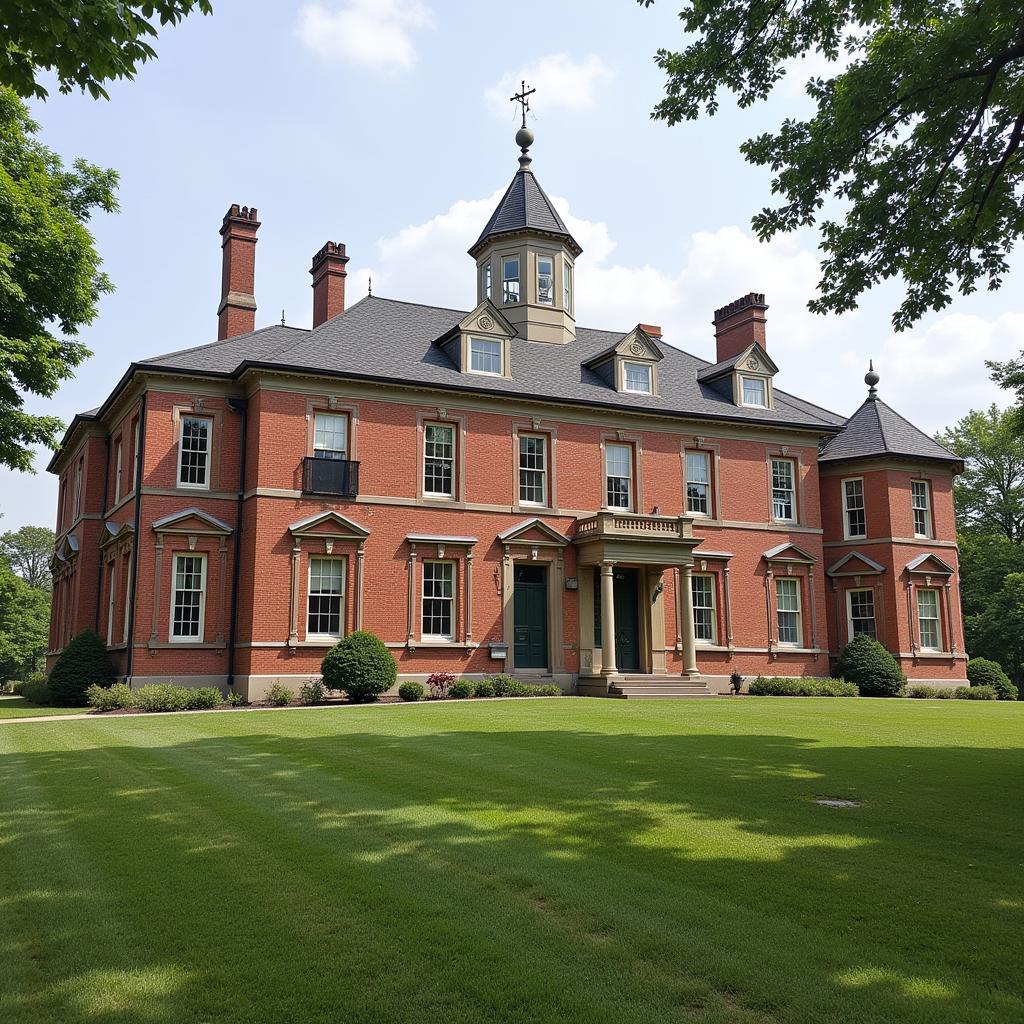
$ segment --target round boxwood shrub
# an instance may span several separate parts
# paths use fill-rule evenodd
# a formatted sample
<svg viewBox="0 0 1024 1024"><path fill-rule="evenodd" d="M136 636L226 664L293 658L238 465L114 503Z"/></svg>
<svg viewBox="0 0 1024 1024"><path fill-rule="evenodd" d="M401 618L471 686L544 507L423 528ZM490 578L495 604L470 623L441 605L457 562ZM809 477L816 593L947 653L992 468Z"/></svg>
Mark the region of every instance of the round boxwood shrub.
<svg viewBox="0 0 1024 1024"><path fill-rule="evenodd" d="M477 682L474 691L474 697L479 698L491 698L496 696L496 690L494 685L490 679L485 678Z"/></svg>
<svg viewBox="0 0 1024 1024"><path fill-rule="evenodd" d="M996 692L999 700L1017 700L1019 695L1018 687L1012 682L999 663L989 659L979 657L969 660L967 667L967 676L971 686L991 686Z"/></svg>
<svg viewBox="0 0 1024 1024"><path fill-rule="evenodd" d="M838 678L844 679L857 685L860 695L871 697L895 697L903 695L906 680L892 655L876 640L864 634L854 638L839 655L836 674Z"/></svg>
<svg viewBox="0 0 1024 1024"><path fill-rule="evenodd" d="M463 679L459 679L450 685L448 693L451 698L456 699L464 699L472 697L474 690L474 685L471 681Z"/></svg>
<svg viewBox="0 0 1024 1024"><path fill-rule="evenodd" d="M356 631L343 638L325 657L322 663L322 674L325 685L330 689L344 691L353 703L371 702L394 685L397 678L397 667L394 659L382 641L369 631Z"/></svg>
<svg viewBox="0 0 1024 1024"><path fill-rule="evenodd" d="M86 706L88 702L86 693L90 685L111 686L115 679L115 671L102 640L94 630L86 630L71 639L58 658L48 679L51 698L54 706Z"/></svg>
<svg viewBox="0 0 1024 1024"><path fill-rule="evenodd" d="M416 681L405 681L399 687L398 691L400 699L406 702L415 702L421 700L425 694L425 688L423 684Z"/></svg>

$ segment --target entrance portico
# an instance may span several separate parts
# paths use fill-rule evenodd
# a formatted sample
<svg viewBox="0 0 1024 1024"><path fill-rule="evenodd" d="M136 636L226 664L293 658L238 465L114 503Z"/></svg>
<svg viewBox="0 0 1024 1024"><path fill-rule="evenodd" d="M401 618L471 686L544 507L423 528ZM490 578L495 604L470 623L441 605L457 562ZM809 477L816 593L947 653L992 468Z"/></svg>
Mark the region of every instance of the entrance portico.
<svg viewBox="0 0 1024 1024"><path fill-rule="evenodd" d="M666 570L678 570L679 585L677 598L682 604L681 625L682 679L698 678L694 637L691 581L693 550L701 541L693 537L691 518L602 511L577 522L575 535L580 581L580 682L591 689L606 688L626 674L666 675L664 592Z"/></svg>

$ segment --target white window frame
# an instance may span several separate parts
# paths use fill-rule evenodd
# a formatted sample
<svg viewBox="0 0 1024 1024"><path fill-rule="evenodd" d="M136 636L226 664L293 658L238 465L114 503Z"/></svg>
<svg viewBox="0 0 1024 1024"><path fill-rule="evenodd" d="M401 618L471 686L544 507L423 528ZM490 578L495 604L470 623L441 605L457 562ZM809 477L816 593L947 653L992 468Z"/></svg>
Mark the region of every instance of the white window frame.
<svg viewBox="0 0 1024 1024"><path fill-rule="evenodd" d="M518 472L519 504L523 506L544 507L549 507L548 444L548 437L543 434L520 432L518 436ZM535 473L540 475L542 500L524 498L524 474ZM524 442L540 441L540 465L524 465L524 458L529 459L534 453L524 451Z"/></svg>
<svg viewBox="0 0 1024 1024"><path fill-rule="evenodd" d="M693 621L695 643L708 646L715 646L718 640L716 578L713 573L693 573L691 577L691 593L693 608L694 623ZM711 637L702 637L698 636L697 615L698 611L710 612L709 617ZM706 580L708 585L705 593L710 599L710 604L704 605L698 605L698 597L695 585L699 579L702 588Z"/></svg>
<svg viewBox="0 0 1024 1024"><path fill-rule="evenodd" d="M554 307L555 303L555 260L553 256L542 255L538 255L536 259L537 267L537 288L538 304ZM545 301L541 288L541 276L548 276L550 279L550 285L548 291L548 297ZM545 275L542 274L541 266L542 262L547 262L550 268L549 274Z"/></svg>
<svg viewBox="0 0 1024 1024"><path fill-rule="evenodd" d="M74 485L72 513L72 523L77 520L81 512L81 506L83 482L84 464L84 457L80 457L76 462Z"/></svg>
<svg viewBox="0 0 1024 1024"><path fill-rule="evenodd" d="M345 635L346 565L345 556L309 555L307 569L306 635L307 639L315 640L319 639L334 640L340 639ZM338 632L310 631L310 621L313 615L311 604L314 597L331 599L338 598ZM314 563L323 563L328 562L340 565L340 588L336 593L332 591L313 590L313 575ZM317 617L323 617L323 612L317 611Z"/></svg>
<svg viewBox="0 0 1024 1024"><path fill-rule="evenodd" d="M122 489L123 449L123 442L119 439L116 446L115 465L114 496L114 504L116 505L120 500Z"/></svg>
<svg viewBox="0 0 1024 1024"><path fill-rule="evenodd" d="M863 477L847 478L841 481L841 497L842 503L844 539L862 539L867 537L866 506L866 497ZM851 505L850 501L851 497L848 490L848 485L860 484L860 506ZM860 532L853 532L851 525L851 513L860 511L864 529Z"/></svg>
<svg viewBox="0 0 1024 1024"><path fill-rule="evenodd" d="M189 551L185 552L174 552L171 563L170 610L168 636L169 642L177 644L199 644L203 642L205 634L205 616L208 581L208 561L206 553ZM175 611L179 592L188 593L196 593L192 590L180 591L177 584L179 560L186 559L199 559L200 565L200 576L198 633L194 635L179 635L175 633Z"/></svg>
<svg viewBox="0 0 1024 1024"><path fill-rule="evenodd" d="M932 521L931 494L930 481L918 479L911 481L911 503L914 533L915 538L931 539L934 532ZM924 532L918 531L917 526L918 513L922 513L924 522ZM923 494L923 504L918 504L918 493Z"/></svg>
<svg viewBox="0 0 1024 1024"><path fill-rule="evenodd" d="M605 508L612 510L625 511L632 511L634 503L634 478L635 470L633 445L622 442L606 442L604 454L604 473L605 479L604 494ZM624 450L627 454L627 463L628 471L625 477L618 473L614 474L610 473L610 456L614 450ZM613 479L617 480L626 479L626 505L611 504L611 490L608 483Z"/></svg>
<svg viewBox="0 0 1024 1024"><path fill-rule="evenodd" d="M455 423L441 423L429 422L424 424L423 433L423 444L421 472L424 497L449 500L453 500L456 494L457 482L457 453L458 435ZM427 466L428 460L448 463L450 470L451 489L447 492L429 490L427 484ZM429 434L433 430L445 430L450 433L451 443L451 456L428 455Z"/></svg>
<svg viewBox="0 0 1024 1024"><path fill-rule="evenodd" d="M116 560L110 564L108 579L108 587L109 591L108 596L107 619L106 644L109 647L113 645L115 609L115 599L116 595L115 590L117 561Z"/></svg>
<svg viewBox="0 0 1024 1024"><path fill-rule="evenodd" d="M711 518L713 513L712 474L711 453L703 450L686 450L684 454L685 476L684 481L686 510L687 515L705 518ZM704 488L703 500L706 507L704 511L691 508L691 496L689 490L691 485ZM706 480L691 480L690 473L690 458L698 458L704 463Z"/></svg>
<svg viewBox="0 0 1024 1024"><path fill-rule="evenodd" d="M649 395L653 394L653 367L647 363L632 361L624 361L622 367L622 377L623 391L634 394ZM628 372L632 369L640 369L644 371L646 378L646 385L642 387L631 386Z"/></svg>
<svg viewBox="0 0 1024 1024"><path fill-rule="evenodd" d="M915 596L917 613L919 646L922 651L935 652L943 652L942 614L940 593L938 588L930 587L917 587ZM924 619L922 615L921 598L925 593L934 596L934 617L928 616L927 621L935 623L935 645L924 643L924 632L922 626Z"/></svg>
<svg viewBox="0 0 1024 1024"><path fill-rule="evenodd" d="M481 290L483 299L490 299L492 294L492 265L489 258L487 262L481 265Z"/></svg>
<svg viewBox="0 0 1024 1024"><path fill-rule="evenodd" d="M469 340L469 358L468 363L469 373L499 377L504 375L504 343L499 339L471 336ZM474 366L475 346L485 347L487 351L481 353L482 357L489 360L493 358L494 353L489 349L496 346L498 370L482 369Z"/></svg>
<svg viewBox="0 0 1024 1024"><path fill-rule="evenodd" d="M878 630L875 592L873 588L854 588L846 590L846 604L848 635L848 641L852 641L856 635L854 630L853 595L866 594L870 596L871 604L871 614L870 618L873 625L873 632L867 635L877 639ZM857 616L859 620L864 620L866 616Z"/></svg>
<svg viewBox="0 0 1024 1024"><path fill-rule="evenodd" d="M742 405L747 407L758 408L768 408L768 382L763 378L742 375L740 379L740 387L739 391ZM747 401L746 386L748 382L759 384L761 389L762 401Z"/></svg>
<svg viewBox="0 0 1024 1024"><path fill-rule="evenodd" d="M798 517L797 494L797 462L792 458L772 456L769 465L771 496L771 514L773 522L784 523L796 523ZM787 464L790 472L790 488L775 487L775 468L776 464ZM776 492L788 492L791 515L787 517L776 515Z"/></svg>
<svg viewBox="0 0 1024 1024"><path fill-rule="evenodd" d="M443 642L450 642L454 640L457 623L456 590L456 576L455 561L439 559L424 560L422 564L420 622L421 639L428 641ZM449 610L450 633L444 634L425 631L427 600L447 602ZM450 576L446 582L443 578L439 581L431 579L432 583L438 582L450 584L448 595L428 594L428 566L448 566Z"/></svg>
<svg viewBox="0 0 1024 1024"><path fill-rule="evenodd" d="M573 266L567 260L563 260L563 307L566 313L572 313L572 286Z"/></svg>
<svg viewBox="0 0 1024 1024"><path fill-rule="evenodd" d="M792 576L783 576L775 578L776 626L779 646L794 648L800 648L803 644L802 600L800 578ZM796 640L782 640L782 615L795 615ZM788 589L791 584L796 600L796 608L782 608L780 599L782 588Z"/></svg>
<svg viewBox="0 0 1024 1024"><path fill-rule="evenodd" d="M349 459L350 441L350 422L348 414L323 410L313 412L313 456L327 460L341 461ZM341 448L326 446L329 438L335 445L338 433L337 426L328 426L328 421L341 421L343 425L343 444ZM323 421L324 427L319 426Z"/></svg>
<svg viewBox="0 0 1024 1024"><path fill-rule="evenodd" d="M212 465L212 447L214 421L212 417L192 414L181 414L179 418L177 472L177 487L194 490L209 490ZM184 450L185 424L189 421L201 421L207 423L207 443L205 453L204 476L204 482L200 483L182 481L182 474Z"/></svg>
<svg viewBox="0 0 1024 1024"><path fill-rule="evenodd" d="M522 259L520 255L508 255L501 258L502 281L502 305L518 304L522 302ZM513 261L516 263L517 268L515 277L506 277L506 266ZM508 286L510 282L515 282L515 297L510 299Z"/></svg>

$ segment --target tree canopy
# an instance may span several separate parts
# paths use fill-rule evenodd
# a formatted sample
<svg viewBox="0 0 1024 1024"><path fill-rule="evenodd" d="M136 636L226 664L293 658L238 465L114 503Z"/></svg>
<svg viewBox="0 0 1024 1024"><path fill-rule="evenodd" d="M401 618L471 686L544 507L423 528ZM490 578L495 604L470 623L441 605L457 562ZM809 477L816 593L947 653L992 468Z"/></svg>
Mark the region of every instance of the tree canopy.
<svg viewBox="0 0 1024 1024"><path fill-rule="evenodd" d="M67 170L59 156L34 138L39 129L22 102L8 89L0 87L0 463L13 469L31 471L31 444L55 447L63 424L54 416L29 414L24 408L24 392L49 398L90 352L73 337L96 317L100 295L112 289L86 224L94 210L115 211L117 174L79 159Z"/></svg>
<svg viewBox="0 0 1024 1024"><path fill-rule="evenodd" d="M0 680L23 678L38 670L47 647L50 612L50 600L48 592L30 586L12 571L4 560L0 558Z"/></svg>
<svg viewBox="0 0 1024 1024"><path fill-rule="evenodd" d="M120 0L36 0L32 3L0 0L0 86L7 85L22 97L46 98L47 91L38 80L39 69L51 71L57 78L61 92L67 93L77 87L97 98L109 98L102 84L114 79L132 79L139 65L157 56L148 40L157 38L157 26L175 25L195 9L207 15L212 12L211 0L147 0L143 2L124 2Z"/></svg>
<svg viewBox="0 0 1024 1024"><path fill-rule="evenodd" d="M816 109L808 118L787 117L776 132L766 132L740 146L748 162L772 170L772 189L780 203L753 216L753 227L761 240L816 224L824 257L818 295L809 305L817 313L839 313L855 307L862 293L884 279L900 275L907 291L892 320L898 331L909 327L927 311L946 307L954 290L967 295L981 286L998 289L1007 270L1007 255L1024 229L1024 0L691 0L679 15L687 41L683 50L659 49L655 60L667 75L666 94L652 114L670 124L717 112L722 89L732 92L741 108L767 97L799 57L818 53L836 62L831 77L811 77L805 89Z"/></svg>
<svg viewBox="0 0 1024 1024"><path fill-rule="evenodd" d="M55 540L54 531L47 527L25 526L16 531L9 531L0 536L0 556L6 559L13 571L31 587L48 591L52 589L52 579L49 565L53 552Z"/></svg>

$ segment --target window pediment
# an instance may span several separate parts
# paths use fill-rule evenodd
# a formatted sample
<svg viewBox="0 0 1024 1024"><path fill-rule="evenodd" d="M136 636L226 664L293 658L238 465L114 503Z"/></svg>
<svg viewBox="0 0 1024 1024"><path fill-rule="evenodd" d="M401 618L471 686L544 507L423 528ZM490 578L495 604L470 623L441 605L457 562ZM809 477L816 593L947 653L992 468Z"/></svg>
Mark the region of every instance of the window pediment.
<svg viewBox="0 0 1024 1024"><path fill-rule="evenodd" d="M226 535L233 532L233 527L216 517L198 508L188 508L164 517L152 523L152 529L157 533L167 532L197 534L211 534Z"/></svg>
<svg viewBox="0 0 1024 1024"><path fill-rule="evenodd" d="M332 539L344 539L362 541L368 537L370 531L344 516L332 510L327 510L291 524L287 529L295 537L328 537Z"/></svg>

